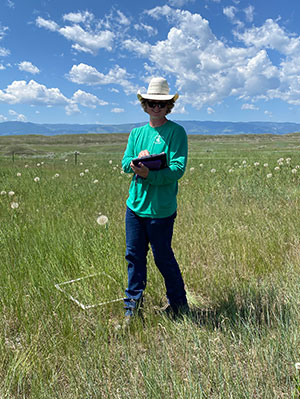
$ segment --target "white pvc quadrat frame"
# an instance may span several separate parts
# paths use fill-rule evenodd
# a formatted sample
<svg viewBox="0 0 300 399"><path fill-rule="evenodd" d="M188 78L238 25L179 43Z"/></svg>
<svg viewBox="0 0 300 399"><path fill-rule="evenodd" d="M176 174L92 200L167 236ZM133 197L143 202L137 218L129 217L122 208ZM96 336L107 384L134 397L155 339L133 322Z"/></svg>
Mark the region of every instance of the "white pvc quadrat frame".
<svg viewBox="0 0 300 399"><path fill-rule="evenodd" d="M104 275L115 281L111 276L103 272L101 273L97 273L82 277L64 282L56 284L55 283L55 288L61 292L65 295L82 309L85 310L93 308L107 304L116 302L121 301L124 299L123 297L95 304L87 305L82 303L75 298L71 295L69 294L62 288L60 287L70 284L86 279L101 275Z"/></svg>

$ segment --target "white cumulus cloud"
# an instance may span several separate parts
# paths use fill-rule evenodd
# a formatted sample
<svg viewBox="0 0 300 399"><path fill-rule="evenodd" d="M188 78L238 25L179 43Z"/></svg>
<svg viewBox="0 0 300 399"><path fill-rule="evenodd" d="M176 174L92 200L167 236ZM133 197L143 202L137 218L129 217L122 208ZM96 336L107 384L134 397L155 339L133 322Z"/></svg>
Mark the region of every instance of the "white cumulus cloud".
<svg viewBox="0 0 300 399"><path fill-rule="evenodd" d="M54 32L55 30L56 32L59 28L59 25L53 21L51 20L47 20L41 17L37 17L36 22L36 24L37 26L42 28L42 27Z"/></svg>
<svg viewBox="0 0 300 399"><path fill-rule="evenodd" d="M104 85L111 84L118 85L122 86L126 94L136 93L137 89L129 80L130 77L126 70L117 65L113 68L106 74L99 71L96 68L83 63L77 65L73 65L67 76L69 80L73 82L78 84L95 85Z"/></svg>
<svg viewBox="0 0 300 399"><path fill-rule="evenodd" d="M236 18L238 11L234 6L224 9L227 15L239 29L233 33L241 44L233 46L216 37L211 29L209 22L199 14L185 10L175 9L165 5L148 10L146 14L155 19L165 19L170 26L167 36L163 39L153 43L133 37L123 42L123 47L145 60L145 70L148 74L145 79L147 82L151 70L164 76L173 76L183 104L189 104L199 109L205 106L210 107L221 102L229 97L235 97L245 101L262 99L266 100L279 99L292 104L300 105L300 37L295 34L289 34L276 22L270 19L266 20L261 26L246 28ZM281 59L280 63L275 64L268 54L269 49L276 51ZM249 23L253 18L254 8L250 6L243 10Z"/></svg>
<svg viewBox="0 0 300 399"><path fill-rule="evenodd" d="M15 120L22 122L25 122L26 120L26 119L25 115L21 114L19 114L15 111L11 109L10 108L9 113L14 119Z"/></svg>
<svg viewBox="0 0 300 399"><path fill-rule="evenodd" d="M63 16L63 20L72 24L61 27L54 21L45 19L41 17L36 17L36 24L38 27L45 28L53 32L57 32L73 43L72 48L79 52L83 52L96 55L99 50L103 48L109 51L112 51L113 42L115 35L112 30L100 30L97 22L90 24L94 19L94 15L86 10L86 12L70 13Z"/></svg>
<svg viewBox="0 0 300 399"><path fill-rule="evenodd" d="M30 62L28 61L23 61L18 64L19 70L27 72L32 74L36 74L40 73L40 70Z"/></svg>
<svg viewBox="0 0 300 399"><path fill-rule="evenodd" d="M4 102L10 104L31 104L35 105L39 104L50 105L63 105L68 103L68 99L62 94L58 88L48 88L44 85L40 84L33 80L31 80L27 83L28 82L21 80L23 81L15 81L10 84L5 90L0 90L0 102Z"/></svg>
<svg viewBox="0 0 300 399"><path fill-rule="evenodd" d="M94 109L99 105L101 106L105 105L109 104L108 103L100 99L96 96L90 93L81 90L77 90L72 96L72 100L76 103L81 105L87 107Z"/></svg>

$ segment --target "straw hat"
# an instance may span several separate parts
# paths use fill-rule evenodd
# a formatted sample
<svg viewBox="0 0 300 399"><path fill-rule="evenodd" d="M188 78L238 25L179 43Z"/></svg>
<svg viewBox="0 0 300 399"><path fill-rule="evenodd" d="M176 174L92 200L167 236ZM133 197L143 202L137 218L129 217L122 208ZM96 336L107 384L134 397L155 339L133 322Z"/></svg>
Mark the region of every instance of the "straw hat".
<svg viewBox="0 0 300 399"><path fill-rule="evenodd" d="M173 99L174 99L175 102L179 97L178 93L171 95L169 93L169 86L167 80L161 77L155 77L157 78L152 78L149 84L148 89L146 94L142 94L139 89L137 96L140 101L143 99L155 100L166 101Z"/></svg>

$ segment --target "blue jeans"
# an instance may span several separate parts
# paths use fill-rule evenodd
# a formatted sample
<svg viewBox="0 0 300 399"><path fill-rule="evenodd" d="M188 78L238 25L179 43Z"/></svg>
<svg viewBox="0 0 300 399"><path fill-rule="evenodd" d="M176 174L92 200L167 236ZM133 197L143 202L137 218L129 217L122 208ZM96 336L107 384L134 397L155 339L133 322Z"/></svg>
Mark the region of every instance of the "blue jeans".
<svg viewBox="0 0 300 399"><path fill-rule="evenodd" d="M126 310L127 309L135 308L141 303L143 295L147 282L147 270L146 266L147 260L147 254L150 243L154 257L155 263L163 277L165 282L167 298L171 307L176 308L187 304L186 293L184 288L184 284L180 270L171 247L174 223L176 216L176 212L169 217L163 218L158 218L140 217L127 207L125 220L126 226L126 259L128 263L128 287L125 291L126 298L124 300Z"/></svg>

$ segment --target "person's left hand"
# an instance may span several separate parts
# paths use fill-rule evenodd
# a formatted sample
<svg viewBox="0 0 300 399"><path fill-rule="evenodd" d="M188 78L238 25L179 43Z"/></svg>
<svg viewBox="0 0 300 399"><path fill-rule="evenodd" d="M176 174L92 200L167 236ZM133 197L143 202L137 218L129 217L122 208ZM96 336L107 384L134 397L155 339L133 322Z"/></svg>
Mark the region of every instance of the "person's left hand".
<svg viewBox="0 0 300 399"><path fill-rule="evenodd" d="M138 166L135 166L132 161L130 164L130 165L134 173L141 177L146 178L147 178L149 172L149 168L148 168L141 162L139 162Z"/></svg>

